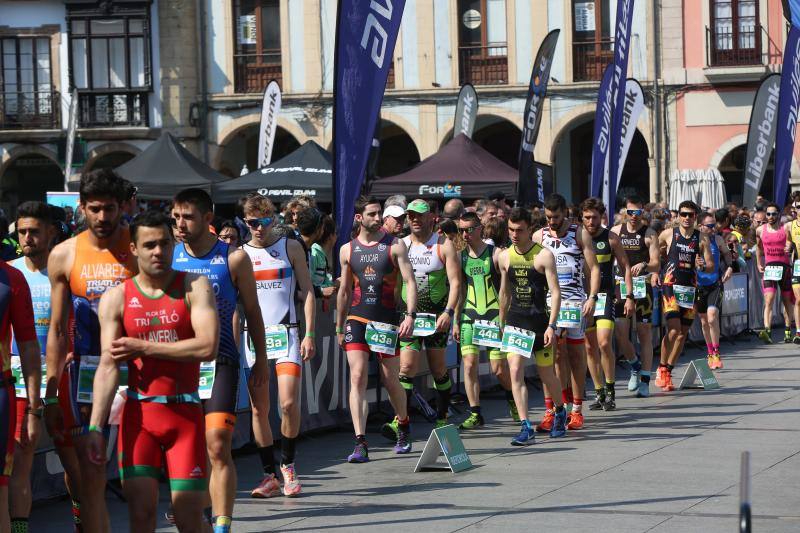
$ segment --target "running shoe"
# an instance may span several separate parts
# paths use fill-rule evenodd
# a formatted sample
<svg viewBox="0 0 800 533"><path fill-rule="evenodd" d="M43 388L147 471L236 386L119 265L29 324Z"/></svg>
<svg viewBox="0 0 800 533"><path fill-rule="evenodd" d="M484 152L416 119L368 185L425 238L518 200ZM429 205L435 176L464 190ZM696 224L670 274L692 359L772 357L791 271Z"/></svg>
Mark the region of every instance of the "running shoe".
<svg viewBox="0 0 800 533"><path fill-rule="evenodd" d="M533 429L528 421L521 421L521 428L520 432L516 437L512 439L510 444L513 446L525 446L529 445L534 444L535 440L535 433Z"/></svg>
<svg viewBox="0 0 800 533"><path fill-rule="evenodd" d="M671 372L669 371L665 371L664 383L662 387L662 391L667 392L674 391L675 389L672 379Z"/></svg>
<svg viewBox="0 0 800 533"><path fill-rule="evenodd" d="M582 413L573 411L574 412L569 413L566 425L566 429L571 430L578 430L583 428L584 422L584 417Z"/></svg>
<svg viewBox="0 0 800 533"><path fill-rule="evenodd" d="M275 475L271 473L266 475L256 488L252 489L251 496L253 498L269 498L280 495L281 491L280 484Z"/></svg>
<svg viewBox="0 0 800 533"><path fill-rule="evenodd" d="M369 461L367 444L359 442L355 446L353 453L349 455L347 459L349 463L365 463Z"/></svg>
<svg viewBox="0 0 800 533"><path fill-rule="evenodd" d="M715 369L716 367L715 359L715 355L713 354L708 354L707 357L707 363L710 369Z"/></svg>
<svg viewBox="0 0 800 533"><path fill-rule="evenodd" d="M764 329L764 330L760 331L758 335L758 338L762 340L765 344L773 344L770 333L768 330Z"/></svg>
<svg viewBox="0 0 800 533"><path fill-rule="evenodd" d="M448 423L447 419L437 419L435 424L434 429L438 429L448 425Z"/></svg>
<svg viewBox="0 0 800 533"><path fill-rule="evenodd" d="M589 410L602 410L604 404L606 400L605 394L597 395L595 401L588 406Z"/></svg>
<svg viewBox="0 0 800 533"><path fill-rule="evenodd" d="M788 343L786 344L792 343L792 338L791 329L785 329L784 332L784 343Z"/></svg>
<svg viewBox="0 0 800 533"><path fill-rule="evenodd" d="M293 463L286 465L281 465L280 468L283 480L284 481L283 492L286 497L295 497L301 493L301 486L296 474L294 464Z"/></svg>
<svg viewBox="0 0 800 533"><path fill-rule="evenodd" d="M606 400L603 405L603 410L606 411L612 411L616 410L616 406L615 399L614 397L607 397Z"/></svg>
<svg viewBox="0 0 800 533"><path fill-rule="evenodd" d="M396 415L393 420L390 422L383 424L381 428L381 435L388 440L392 441L396 441L398 437L399 430L398 425L399 425L399 421Z"/></svg>
<svg viewBox="0 0 800 533"><path fill-rule="evenodd" d="M462 422L459 426L459 429L464 430L476 429L477 428L484 425L484 419L481 414L476 413L472 412L467 419Z"/></svg>
<svg viewBox="0 0 800 533"><path fill-rule="evenodd" d="M638 386L638 389L636 395L639 398L646 398L650 396L649 382L645 383L646 382L640 382Z"/></svg>
<svg viewBox="0 0 800 533"><path fill-rule="evenodd" d="M723 364L721 357L719 354L716 354L715 357L716 369L722 369L724 365Z"/></svg>
<svg viewBox="0 0 800 533"><path fill-rule="evenodd" d="M663 387L664 381L664 374L666 370L664 366L658 366L655 381L655 386L659 387Z"/></svg>
<svg viewBox="0 0 800 533"><path fill-rule="evenodd" d="M411 452L412 446L410 437L410 433L404 431L399 429L398 434L398 438L393 451L397 454L406 454Z"/></svg>
<svg viewBox="0 0 800 533"><path fill-rule="evenodd" d="M513 399L507 400L509 408L509 415L515 423L520 423L521 420L515 403Z"/></svg>
<svg viewBox="0 0 800 533"><path fill-rule="evenodd" d="M553 427L554 418L554 414L553 410L547 409L545 412L541 421L539 424L535 425L536 432L542 433L546 433L551 431Z"/></svg>
<svg viewBox="0 0 800 533"><path fill-rule="evenodd" d="M796 344L800 344L800 332L796 332L793 338L793 343Z"/></svg>
<svg viewBox="0 0 800 533"><path fill-rule="evenodd" d="M632 392L637 390L640 378L640 372L632 370L630 378L628 384L628 391Z"/></svg>
<svg viewBox="0 0 800 533"><path fill-rule="evenodd" d="M566 436L566 421L567 413L565 409L563 409L560 411L555 413L553 417L553 423L552 428L550 431L550 438L558 438Z"/></svg>

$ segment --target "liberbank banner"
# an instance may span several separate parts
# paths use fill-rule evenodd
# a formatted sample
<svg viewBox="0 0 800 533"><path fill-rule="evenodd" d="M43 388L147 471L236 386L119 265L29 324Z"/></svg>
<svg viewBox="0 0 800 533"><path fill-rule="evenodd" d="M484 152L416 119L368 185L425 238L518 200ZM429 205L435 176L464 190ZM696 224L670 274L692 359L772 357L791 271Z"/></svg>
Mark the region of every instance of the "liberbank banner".
<svg viewBox="0 0 800 533"><path fill-rule="evenodd" d="M335 219L339 237L336 249L349 239L354 217L354 205L363 184L372 139L379 113L406 0L339 0L337 19L334 71L334 108L333 112L334 132L334 157L333 174Z"/></svg>
<svg viewBox="0 0 800 533"><path fill-rule="evenodd" d="M779 105L781 75L776 73L765 76L755 96L749 126L744 174L743 195L743 206L751 206L755 204L775 141L777 126L776 118Z"/></svg>
<svg viewBox="0 0 800 533"><path fill-rule="evenodd" d="M454 137L461 133L465 134L467 137L472 138L476 122L478 110L478 97L474 88L471 84L467 83L461 89L459 93L454 120Z"/></svg>

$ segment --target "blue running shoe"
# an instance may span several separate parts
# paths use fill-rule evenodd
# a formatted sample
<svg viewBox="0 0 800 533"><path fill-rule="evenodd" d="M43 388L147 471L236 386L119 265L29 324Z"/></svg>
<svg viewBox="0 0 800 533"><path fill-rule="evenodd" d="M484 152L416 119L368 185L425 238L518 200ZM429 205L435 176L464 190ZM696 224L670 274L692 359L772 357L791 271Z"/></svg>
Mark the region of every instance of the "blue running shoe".
<svg viewBox="0 0 800 533"><path fill-rule="evenodd" d="M412 446L409 433L399 428L397 442L394 448L394 452L397 454L406 454L411 452Z"/></svg>
<svg viewBox="0 0 800 533"><path fill-rule="evenodd" d="M348 456L348 463L365 463L369 461L368 452L368 448L366 443L358 442L356 445L352 454Z"/></svg>
<svg viewBox="0 0 800 533"><path fill-rule="evenodd" d="M535 438L535 432L531 425L529 421L525 420L521 422L521 429L519 434L509 443L513 446L525 446L529 445L534 444Z"/></svg>
<svg viewBox="0 0 800 533"><path fill-rule="evenodd" d="M649 383L641 382L638 385L638 389L636 395L639 398L645 398L649 397L650 393L649 387Z"/></svg>
<svg viewBox="0 0 800 533"><path fill-rule="evenodd" d="M566 425L567 411L563 407L560 411L556 411L554 418L553 426L550 432L550 438L558 438L566 436Z"/></svg>
<svg viewBox="0 0 800 533"><path fill-rule="evenodd" d="M631 375L628 384L628 391L632 392L637 391L638 387L639 389L640 375L639 371L631 370Z"/></svg>

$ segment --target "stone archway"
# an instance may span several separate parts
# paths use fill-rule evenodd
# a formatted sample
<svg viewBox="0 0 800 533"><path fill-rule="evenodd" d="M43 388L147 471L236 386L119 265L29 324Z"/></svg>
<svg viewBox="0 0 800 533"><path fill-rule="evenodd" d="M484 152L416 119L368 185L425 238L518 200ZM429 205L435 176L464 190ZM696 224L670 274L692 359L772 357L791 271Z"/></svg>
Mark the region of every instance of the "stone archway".
<svg viewBox="0 0 800 533"><path fill-rule="evenodd" d="M51 151L38 146L18 146L9 151L7 156L0 166L0 206L12 217L17 207L22 202L31 200L45 201L47 191L63 191L64 185L64 177L63 170L57 162L57 155Z"/></svg>
<svg viewBox="0 0 800 533"><path fill-rule="evenodd" d="M380 147L375 172L376 176L383 177L399 174L409 169L421 160L418 146L405 128L385 118L381 120Z"/></svg>
<svg viewBox="0 0 800 533"><path fill-rule="evenodd" d="M81 171L82 174L91 170L102 168L116 168L137 156L142 151L131 144L114 142L101 145L91 150L88 155L86 163Z"/></svg>
<svg viewBox="0 0 800 533"><path fill-rule="evenodd" d="M216 159L216 168L222 173L232 177L238 177L243 170L252 171L258 168L257 158L258 152L259 122L251 122L230 133L219 147ZM300 147L300 142L294 135L279 125L276 129L271 161L275 161L287 155Z"/></svg>

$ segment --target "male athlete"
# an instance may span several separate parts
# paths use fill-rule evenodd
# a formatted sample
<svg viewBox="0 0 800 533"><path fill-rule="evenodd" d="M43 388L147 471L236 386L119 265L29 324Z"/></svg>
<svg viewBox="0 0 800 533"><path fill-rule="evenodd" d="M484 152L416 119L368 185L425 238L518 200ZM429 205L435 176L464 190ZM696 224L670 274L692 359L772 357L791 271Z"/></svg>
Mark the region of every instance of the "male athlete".
<svg viewBox="0 0 800 533"><path fill-rule="evenodd" d="M730 251L723 237L716 231L717 225L714 214L706 213L701 216L699 230L708 237L712 256L716 268L710 274L699 268L697 272L697 311L701 320L701 325L707 348L707 359L710 369L722 369L723 365L720 354L720 312L723 299L723 286L733 274L732 261Z"/></svg>
<svg viewBox="0 0 800 533"><path fill-rule="evenodd" d="M300 428L300 393L302 363L315 355L314 337L316 304L305 254L301 244L295 240L278 236L272 231L276 223L275 208L271 201L264 196L255 193L248 195L243 205L244 220L251 232L251 240L242 247L251 260L256 281L257 294L265 329L267 357L275 363L281 412L281 474L284 481L283 494L292 497L301 493L301 486L295 472L295 444ZM266 467L264 481L250 494L255 497L272 497L280 492L280 486L275 478L272 434L268 419L269 399L267 394L267 404L258 406L259 415L266 407L263 424L253 424L266 432L258 441L264 442ZM301 343L298 317L295 301L297 296L303 304L305 333ZM253 330L248 330L251 336L258 333ZM304 212L297 216L302 222Z"/></svg>
<svg viewBox="0 0 800 533"><path fill-rule="evenodd" d="M128 506L130 531L155 531L161 468L165 468L168 477L175 523L180 531L203 531L203 506L205 502L208 476L203 413L198 392L201 362L213 360L217 352L219 322L212 288L208 279L200 275L175 271L172 266L174 244L170 219L158 211L148 211L133 220L130 229L132 242L131 251L137 259L139 274L106 292L101 299L99 310L101 330L101 359L93 384L94 400L88 439L89 459L100 467L106 463L106 442L102 432L118 387L121 365L128 365L128 383L117 443L120 476Z"/></svg>
<svg viewBox="0 0 800 533"><path fill-rule="evenodd" d="M231 453L232 439L236 416L239 377L240 359L234 336L233 316L238 296L241 300L250 332L264 331L263 322L257 298L256 284L250 259L242 250L232 248L209 231L213 216L213 205L210 196L204 190L191 188L179 192L173 200L172 214L180 243L175 247L173 262L175 270L206 275L212 284L219 316L219 345L215 363L214 379L210 398L204 402L206 439L211 469L209 484L215 533L229 532L236 490L236 471ZM265 404L268 393L268 376L264 337L250 335L256 356L249 383L253 403L260 406Z"/></svg>
<svg viewBox="0 0 800 533"><path fill-rule="evenodd" d="M617 345L625 358L631 366L631 375L628 385L628 390L635 393L638 398L648 397L653 357L652 323L653 307L653 276L660 270L660 259L657 233L643 223L644 200L637 196L631 196L626 201L625 222L614 227L611 231L619 236L621 244L626 254L634 284L644 284L644 292L637 293L634 286L626 285L628 294L633 294L636 304L636 334L639 341L640 351L638 357L630 338L631 320L623 315L623 306L617 303L615 329ZM591 404L590 409L602 408L601 404Z"/></svg>
<svg viewBox="0 0 800 533"><path fill-rule="evenodd" d="M576 420L581 421L582 405L587 367L585 344L586 318L593 316L600 289L600 271L591 237L586 229L568 219L569 211L564 197L555 193L545 199L544 208L548 226L537 231L532 240L550 250L555 258L561 295L561 311L569 311L575 320L569 320L573 325L561 327L561 334L566 335L566 354L561 345L556 347L556 372L561 382L562 403L573 403L572 411ZM551 407L547 407L544 416L536 430L547 432L552 428L554 413ZM584 263L590 274L590 293L587 299L584 289ZM558 390L549 390L545 384L545 403L558 394Z"/></svg>
<svg viewBox="0 0 800 533"><path fill-rule="evenodd" d="M507 357L511 379L513 395L521 421L521 433L510 442L514 446L526 446L534 443L535 433L529 419L528 392L525 376L525 359L534 356L538 374L547 390L558 390L559 381L554 371L554 347L557 329L556 323L561 303L561 296L555 260L552 252L532 241L531 215L525 208L513 208L509 215L508 226L512 246L502 251L499 260L501 278L500 295L500 322L508 334L508 328L518 328L527 336L534 335L531 351L524 355L508 352ZM555 404L550 398L545 398L548 409L553 411L553 423L549 431L552 438L563 437L566 432L566 413L563 403L556 398ZM548 296L550 300L549 317L547 307Z"/></svg>
<svg viewBox="0 0 800 533"><path fill-rule="evenodd" d="M662 295L662 309L667 331L662 340L661 353L661 363L658 368L655 384L667 392L674 390L671 373L682 352L689 329L694 321L696 310L695 294L697 285L696 268L712 273L716 267L711 252L708 237L697 230L695 224L698 211L696 204L687 200L678 205L679 223L678 227L665 229L659 236L659 246L665 258L661 279Z"/></svg>
<svg viewBox="0 0 800 533"><path fill-rule="evenodd" d="M792 287L794 298L794 315L795 323L798 327L792 339L793 344L800 344L800 219L796 218L783 225L787 236L786 251L793 257L792 266Z"/></svg>
<svg viewBox="0 0 800 533"><path fill-rule="evenodd" d="M598 304L592 317L587 317L587 322L592 325L586 329L586 345L589 370L594 383L598 402L605 411L615 410L615 376L616 358L612 348L612 340L615 324L615 291L614 260L622 274L627 287L632 287L632 277L629 263L619 236L601 225L601 220L607 209L601 199L592 197L584 200L580 206L583 226L591 237L592 243L599 266L601 279ZM630 317L635 311L634 295L630 290L625 300L623 313L625 317ZM572 412L566 429L580 429L583 425L583 414ZM603 376L605 376L605 385L603 388Z"/></svg>
<svg viewBox="0 0 800 533"><path fill-rule="evenodd" d="M417 287L405 244L381 228L381 205L377 199L362 196L356 201L354 213L359 235L340 248L341 282L337 296L336 329L339 344L346 351L350 373L349 405L355 433L355 449L348 459L349 463L363 463L369 461L367 441L365 437L368 406L366 396L369 357L371 353L375 355L380 365L383 383L396 414L392 425L396 435L395 453L402 454L411 452L410 428L406 396L398 378L400 365L398 339L411 336L417 305ZM399 320L396 303L399 276L406 287L406 311L403 319Z"/></svg>
<svg viewBox="0 0 800 533"><path fill-rule="evenodd" d="M499 328L499 262L500 249L482 241L482 226L476 213L469 212L461 215L457 223L459 233L467 245L461 253L462 294L456 306L456 316L460 318L453 325L453 337L460 345L464 369L464 382L470 409L470 416L460 424L460 429L473 429L484 425L480 402L480 387L478 374L479 362L479 343L483 340L487 330L483 323L491 323ZM487 348L491 368L505 392L511 415L515 422L520 422L512 392L506 354L500 351L499 346L491 346Z"/></svg>
<svg viewBox="0 0 800 533"><path fill-rule="evenodd" d="M785 226L780 224L780 208L773 202L767 205L766 212L767 223L758 227L756 231L757 251L756 256L758 272L763 275L762 284L764 295L764 328L759 334L759 338L767 344L772 344L771 333L771 323L776 292L780 291L780 295L784 308L786 317L793 317L793 294L791 284L792 271L790 264L790 258L787 249L787 241L791 238L791 234L787 232ZM790 330L790 324L786 323L786 328Z"/></svg>
<svg viewBox="0 0 800 533"><path fill-rule="evenodd" d="M18 207L16 225L22 256L10 264L21 271L29 285L33 306L33 317L43 363L50 320L51 299L51 288L47 273L47 263L56 231L53 221L51 207L41 202L25 202ZM24 384L18 376L17 381L16 419L14 467L10 482L10 512L13 531L27 531L27 521L30 513L32 500L31 485L31 472L36 444L36 433L30 434L27 428L34 422L33 417L41 418L43 408L32 406L28 400ZM68 434L64 441L54 443L65 470L65 482L70 493L78 500L77 483L79 476L77 457ZM69 393L69 383L66 373L62 377L61 384L65 400ZM19 350L15 337L11 354L18 354ZM12 355L12 363L16 363L17 355Z"/></svg>
<svg viewBox="0 0 800 533"><path fill-rule="evenodd" d="M51 320L46 349L46 369L47 375L44 414L48 432L56 443L65 443L68 434L72 435L76 448L80 472L78 492L80 496L79 503L73 503L73 515L78 505L89 511L80 516L85 531L104 532L110 529L105 500L106 472L104 467L89 460L86 438L91 411L91 391L82 389L81 383L89 383L100 356L100 330L97 312L100 299L104 293L136 273L136 262L130 250L129 229L121 224L124 196L123 183L112 169L100 169L83 175L80 185L80 205L85 217L86 230L56 246L48 258L48 274L51 285ZM74 339L73 356L67 369L70 383L69 395L61 392L59 385L67 360L71 337L69 327L71 313L74 317Z"/></svg>
<svg viewBox="0 0 800 533"><path fill-rule="evenodd" d="M460 293L460 266L458 257L452 242L435 231L436 216L427 200L417 199L408 204L406 210L411 233L403 239L408 251L408 257L413 268L417 292L417 311L428 315L436 330L426 335L413 335L401 340L400 369L400 381L405 391L408 404L413 393L413 380L418 370L420 353L424 346L436 393L436 427L445 426L450 402L452 383L446 366L445 353L450 327ZM402 295L406 302L407 287L404 281Z"/></svg>

